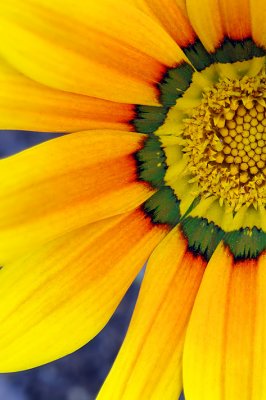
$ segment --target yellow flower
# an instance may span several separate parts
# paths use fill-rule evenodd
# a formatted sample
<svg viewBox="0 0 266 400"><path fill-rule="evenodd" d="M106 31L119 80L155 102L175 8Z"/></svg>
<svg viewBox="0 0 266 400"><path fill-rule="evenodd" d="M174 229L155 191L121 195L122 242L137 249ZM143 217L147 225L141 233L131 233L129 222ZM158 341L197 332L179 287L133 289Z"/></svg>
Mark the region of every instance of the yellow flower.
<svg viewBox="0 0 266 400"><path fill-rule="evenodd" d="M266 3L261 0L20 0L8 0L0 3L0 128L69 133L0 162L0 260L2 267L0 274L0 370L4 372L25 369L46 363L78 349L91 339L104 327L139 270L149 257L142 287L127 335L112 369L99 395L99 399L177 399L184 386L186 400L266 400L266 369L264 364L266 344L266 217L265 212L266 142Z"/></svg>

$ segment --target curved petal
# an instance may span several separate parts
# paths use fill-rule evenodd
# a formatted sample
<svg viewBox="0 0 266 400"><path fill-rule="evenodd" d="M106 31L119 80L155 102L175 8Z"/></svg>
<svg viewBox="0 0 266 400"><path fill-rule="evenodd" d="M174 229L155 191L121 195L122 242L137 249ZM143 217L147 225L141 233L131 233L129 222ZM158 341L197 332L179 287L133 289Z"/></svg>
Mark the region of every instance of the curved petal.
<svg viewBox="0 0 266 400"><path fill-rule="evenodd" d="M107 128L111 129L132 130L130 123L134 118L134 106L94 98L50 88L40 84L28 78L11 67L4 60L0 59L0 129L7 130L23 130L49 132L70 132L89 129L102 129Z"/></svg>
<svg viewBox="0 0 266 400"><path fill-rule="evenodd" d="M134 152L140 149L145 136L140 134L112 131L85 131L62 137L49 141L6 159L0 161L0 176L1 182L0 205L0 258L2 262L56 237L86 224L134 209L149 197L154 191L145 184L138 181L136 161L134 157Z"/></svg>
<svg viewBox="0 0 266 400"><path fill-rule="evenodd" d="M208 51L213 52L219 47L226 38L233 40L241 40L250 38L251 34L251 27L250 4L249 0L225 0L221 1L211 0L204 0L200 1L194 0L187 0L188 14L193 27L204 45ZM256 6L259 11L259 9L257 2Z"/></svg>
<svg viewBox="0 0 266 400"><path fill-rule="evenodd" d="M183 59L183 54L176 44L167 34L160 25L136 8L122 1L112 0L103 0L94 2L80 0L76 1L68 0L26 0L22 3L18 0L14 0L0 4L0 31L2 39L0 43L0 52L14 65L24 73L35 80L54 87L69 91L120 102L144 104L157 104L158 91L156 84L162 77L166 66L173 66Z"/></svg>
<svg viewBox="0 0 266 400"><path fill-rule="evenodd" d="M47 244L19 260L4 266L1 271L1 282L0 293L1 297L0 310L1 331L0 340L0 370L5 372L26 369L54 360L72 352L85 344L101 330L113 313L126 291L152 250L167 232L164 226L154 226L142 211L138 210L130 214L114 217L82 228Z"/></svg>
<svg viewBox="0 0 266 400"><path fill-rule="evenodd" d="M178 398L182 389L181 363L185 331L193 304L205 268L205 262L199 257L195 257L187 250L187 242L176 227L167 236L154 251L148 263L140 293L130 326L124 342L111 371L97 399L156 399L173 400Z"/></svg>
<svg viewBox="0 0 266 400"><path fill-rule="evenodd" d="M250 0L224 0L219 2L222 17L222 21L224 29L226 36L233 40L243 40L251 37L251 25L250 4Z"/></svg>
<svg viewBox="0 0 266 400"><path fill-rule="evenodd" d="M265 24L266 12L266 4L264 0L250 0L251 15L252 27L252 36L257 45L262 46L266 49L266 28Z"/></svg>
<svg viewBox="0 0 266 400"><path fill-rule="evenodd" d="M206 49L210 52L214 52L219 46L223 40L224 36L224 30L222 21L222 17L220 11L219 2L216 0L187 0L186 4L187 4L188 15L193 27L200 39Z"/></svg>
<svg viewBox="0 0 266 400"><path fill-rule="evenodd" d="M192 313L186 337L184 355L184 385L186 400L197 400L201 398L210 398L214 400L233 400L237 399L248 400L261 400L266 398L266 374L265 363L266 339L265 335L266 329L265 313L266 305L266 256L262 255L259 259L250 259L235 261L229 249L221 244L217 249L207 267Z"/></svg>
<svg viewBox="0 0 266 400"><path fill-rule="evenodd" d="M158 21L175 41L182 47L187 47L195 42L195 33L191 25L187 15L185 4L184 0L127 0Z"/></svg>

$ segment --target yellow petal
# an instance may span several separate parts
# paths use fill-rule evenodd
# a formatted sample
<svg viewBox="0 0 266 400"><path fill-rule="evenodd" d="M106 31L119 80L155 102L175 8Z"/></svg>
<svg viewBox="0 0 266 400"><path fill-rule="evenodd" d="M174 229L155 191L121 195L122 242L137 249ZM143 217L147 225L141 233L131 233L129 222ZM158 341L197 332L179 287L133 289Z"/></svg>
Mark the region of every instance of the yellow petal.
<svg viewBox="0 0 266 400"><path fill-rule="evenodd" d="M182 47L187 47L195 42L195 33L188 18L186 10L185 3L183 0L126 0L138 7L149 15L156 19L164 28L177 43Z"/></svg>
<svg viewBox="0 0 266 400"><path fill-rule="evenodd" d="M2 39L0 43L0 53L21 71L35 80L54 87L69 91L120 102L146 104L157 104L158 89L155 84L162 78L166 66L172 66L178 63L183 57L181 50L159 24L138 9L122 1L112 0L103 0L94 2L65 0L25 0L22 4L21 0L0 3L0 32Z"/></svg>
<svg viewBox="0 0 266 400"><path fill-rule="evenodd" d="M214 0L203 0L199 1L195 0L187 0L188 15L192 24L192 25L206 49L210 52L214 52L223 42L226 38L230 38L232 40L241 40L249 38L251 35L251 27L250 4L249 0L224 0L220 1ZM259 6L256 1L256 6L259 11Z"/></svg>
<svg viewBox="0 0 266 400"><path fill-rule="evenodd" d="M263 0L250 0L251 17L252 29L252 36L257 45L261 46L266 47L266 28L265 24L266 12L266 2Z"/></svg>
<svg viewBox="0 0 266 400"><path fill-rule="evenodd" d="M181 365L182 354L185 331L191 310L205 268L205 262L200 258L193 257L187 250L187 242L176 227L166 237L153 253L148 263L140 293L130 326L124 342L112 369L97 399L110 399L114 400L127 399L177 399L182 388Z"/></svg>
<svg viewBox="0 0 266 400"><path fill-rule="evenodd" d="M0 59L0 129L9 130L22 130L60 132L70 132L89 129L99 129L103 128L127 130L131 130L130 122L134 117L134 107L131 105L122 104L50 88L31 80L8 65L4 60Z"/></svg>
<svg viewBox="0 0 266 400"><path fill-rule="evenodd" d="M224 30L226 36L233 40L242 40L251 37L251 27L250 4L250 0L224 0L219 2ZM256 7L259 7L258 2Z"/></svg>
<svg viewBox="0 0 266 400"><path fill-rule="evenodd" d="M188 15L192 25L202 43L209 52L214 52L216 48L220 45L224 38L224 31L222 23L222 18L219 5L221 3L216 0L187 0L187 5Z"/></svg>
<svg viewBox="0 0 266 400"><path fill-rule="evenodd" d="M266 296L266 258L263 254L257 261L252 259L235 261L228 248L221 244L217 249L207 267L192 313L186 337L184 355L184 385L186 400L210 399L215 400L262 400L266 399L265 338L266 327L265 320Z"/></svg>
<svg viewBox="0 0 266 400"><path fill-rule="evenodd" d="M134 278L153 249L166 233L165 227L154 226L142 211L138 210L126 215L118 216L81 228L43 246L39 249L10 264L5 265L1 270L0 307L1 334L0 339L0 372L14 371L31 368L61 357L81 347L97 334L107 322Z"/></svg>
<svg viewBox="0 0 266 400"><path fill-rule="evenodd" d="M1 182L0 203L0 258L2 262L58 236L91 222L132 210L148 198L154 192L146 184L138 181L134 152L140 149L145 136L140 134L114 131L102 131L98 130L67 135L47 142L6 159L0 161L0 178Z"/></svg>

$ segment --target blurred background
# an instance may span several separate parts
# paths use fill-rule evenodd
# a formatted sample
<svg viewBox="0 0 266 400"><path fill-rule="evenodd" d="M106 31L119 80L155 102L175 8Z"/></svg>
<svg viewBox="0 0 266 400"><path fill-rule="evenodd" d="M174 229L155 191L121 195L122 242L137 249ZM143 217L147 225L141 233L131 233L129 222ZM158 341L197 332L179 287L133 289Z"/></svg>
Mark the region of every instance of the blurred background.
<svg viewBox="0 0 266 400"><path fill-rule="evenodd" d="M94 400L114 360L125 335L137 296L141 280L141 274L132 285L114 315L105 328L95 339L78 351L62 359L38 368L23 372L8 374L0 374L0 400ZM3 158L49 139L56 137L56 135L44 133L18 132L0 132L0 157ZM135 399L138 400L151 400L149 399Z"/></svg>

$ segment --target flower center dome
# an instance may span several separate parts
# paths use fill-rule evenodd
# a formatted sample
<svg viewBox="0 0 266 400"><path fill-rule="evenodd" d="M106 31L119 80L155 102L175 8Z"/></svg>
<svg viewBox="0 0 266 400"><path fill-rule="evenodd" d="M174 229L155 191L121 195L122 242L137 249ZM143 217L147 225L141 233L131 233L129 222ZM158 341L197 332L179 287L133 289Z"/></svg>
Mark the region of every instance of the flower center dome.
<svg viewBox="0 0 266 400"><path fill-rule="evenodd" d="M266 203L265 185L266 180L266 76L264 71L254 77L244 77L240 79L222 79L210 88L204 91L199 105L191 111L189 117L184 120L182 152L187 156L187 166L192 177L191 182L198 182L199 194L206 197L213 195L219 197L221 205L225 200L230 208L236 211L244 205L257 207Z"/></svg>

